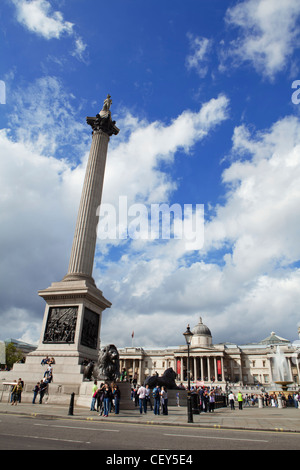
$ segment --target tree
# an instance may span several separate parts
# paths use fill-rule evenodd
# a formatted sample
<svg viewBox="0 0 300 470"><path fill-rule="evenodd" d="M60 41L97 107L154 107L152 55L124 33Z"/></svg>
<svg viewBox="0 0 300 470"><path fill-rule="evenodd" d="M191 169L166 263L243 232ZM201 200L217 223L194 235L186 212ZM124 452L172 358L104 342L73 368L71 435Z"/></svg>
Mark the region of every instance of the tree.
<svg viewBox="0 0 300 470"><path fill-rule="evenodd" d="M10 343L6 345L6 363L9 368L12 368L14 363L19 361L23 359L23 352L16 348L13 343Z"/></svg>

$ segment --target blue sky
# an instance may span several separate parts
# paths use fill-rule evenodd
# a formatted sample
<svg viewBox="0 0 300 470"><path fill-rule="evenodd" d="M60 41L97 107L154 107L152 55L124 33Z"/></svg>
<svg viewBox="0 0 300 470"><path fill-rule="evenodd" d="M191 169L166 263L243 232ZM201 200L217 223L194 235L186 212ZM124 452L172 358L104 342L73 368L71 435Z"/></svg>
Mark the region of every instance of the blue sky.
<svg viewBox="0 0 300 470"><path fill-rule="evenodd" d="M155 203L204 205L204 243L200 250L187 250L184 240L98 240L93 276L98 286L112 303L112 308L103 314L101 343L113 342L119 347L131 345L131 331L136 346L168 346L180 344L187 324L196 325L200 315L212 331L214 343L229 341L241 344L262 340L272 331L291 340L296 340L300 306L300 221L300 126L297 87L291 85L300 78L300 5L298 0L251 0L237 1L215 0L169 0L145 2L120 0L110 3L99 0L2 0L0 10L0 81L6 88L5 100L0 96L0 221L1 278L0 305L0 339L11 337L29 342L39 341L45 302L36 293L66 275L91 137L85 118L98 113L108 92L112 97L112 114L121 132L111 138L106 169L103 202L118 206L119 196L126 196L129 205L140 203L148 207Z"/></svg>

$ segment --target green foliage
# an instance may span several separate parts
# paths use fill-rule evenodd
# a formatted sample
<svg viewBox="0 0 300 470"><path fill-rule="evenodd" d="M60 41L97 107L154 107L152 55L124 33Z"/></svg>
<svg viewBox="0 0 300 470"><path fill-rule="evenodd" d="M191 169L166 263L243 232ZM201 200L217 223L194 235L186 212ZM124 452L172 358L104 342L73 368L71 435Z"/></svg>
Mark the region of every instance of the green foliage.
<svg viewBox="0 0 300 470"><path fill-rule="evenodd" d="M23 356L24 356L23 352L16 348L17 347L12 344L14 343L10 343L6 345L6 363L9 368L12 368L14 363L19 361L22 360Z"/></svg>

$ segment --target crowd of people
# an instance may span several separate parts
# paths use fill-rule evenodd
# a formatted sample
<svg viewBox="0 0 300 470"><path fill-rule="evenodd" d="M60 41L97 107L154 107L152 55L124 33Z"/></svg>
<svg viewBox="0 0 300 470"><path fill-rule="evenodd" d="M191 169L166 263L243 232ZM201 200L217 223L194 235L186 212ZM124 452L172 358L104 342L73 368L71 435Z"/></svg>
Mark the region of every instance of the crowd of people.
<svg viewBox="0 0 300 470"><path fill-rule="evenodd" d="M168 416L168 393L167 388L163 386L161 387L157 386L151 391L149 385L143 386L138 386L134 385L131 390L131 398L134 402L136 407L139 407L140 414L147 413L148 405L151 411L154 411L155 416L161 413ZM152 402L152 397L153 399L153 405Z"/></svg>
<svg viewBox="0 0 300 470"><path fill-rule="evenodd" d="M11 405L16 405L19 403L21 403L21 399L22 393L24 387L24 383L22 379L20 377L17 382L16 380L15 383L15 384L11 386L11 390L10 401Z"/></svg>
<svg viewBox="0 0 300 470"><path fill-rule="evenodd" d="M45 403L49 402L48 401L49 393L49 385L53 380L53 366L55 363L55 361L53 357L49 358L47 355L41 362L41 365L44 366L46 365L47 367L45 371L41 380L37 382L32 391L33 391L33 397L32 404L35 404L37 396L39 395L39 404L43 403L44 396L45 398Z"/></svg>
<svg viewBox="0 0 300 470"><path fill-rule="evenodd" d="M278 407L278 402L280 398L283 409L288 406L300 407L300 392L290 393L286 394L281 392L274 392L268 393L268 392L257 394L249 394L247 393L243 395L239 390L237 397L231 390L228 396L228 398L231 410L235 410L235 402L238 401L238 407L240 410L244 408L242 406L249 407L257 405L260 397L263 408L264 407L272 406L270 407Z"/></svg>
<svg viewBox="0 0 300 470"><path fill-rule="evenodd" d="M115 414L119 414L120 406L121 393L119 388L117 384L101 383L99 388L97 384L97 380L95 380L92 390L92 399L90 409L90 411L94 411L98 412L100 416L107 417L109 416L109 413L114 412Z"/></svg>
<svg viewBox="0 0 300 470"><path fill-rule="evenodd" d="M198 408L200 412L214 412L216 406L216 402L222 395L224 399L224 406L230 406L231 410L235 410L237 404L240 411L245 407L256 406L259 402L265 407L278 407L280 398L280 407L293 406L300 409L300 392L295 392L285 393L279 392L243 393L239 390L235 395L232 390L226 393L219 387L191 386L191 392L192 398L196 398ZM147 413L148 408L156 415L162 414L168 416L168 389L164 386L157 386L151 391L148 385L137 385L137 377L136 375L131 378L131 393L130 398L134 401L135 405L139 410L140 414ZM98 412L100 416L108 417L110 413L119 414L120 408L121 393L119 387L116 383L101 383L99 387L94 380L90 410ZM49 385L53 380L53 366L55 362L54 358L46 356L41 362L41 366L47 366L42 379L36 383L33 389L33 395L32 404L35 404L39 395L39 403L42 404L44 397L47 404L49 393ZM20 378L11 386L10 405L16 405L21 402L22 392L24 389L24 381ZM124 368L121 374L120 381L125 382L129 379ZM176 391L176 405L180 407L180 396L179 391ZM178 388L184 390L187 388L181 383Z"/></svg>
<svg viewBox="0 0 300 470"><path fill-rule="evenodd" d="M42 404L44 396L48 397L48 385L52 382L53 378L53 364L55 364L54 357L50 358L47 356L41 361L41 365L47 365L46 369L41 380L37 382L33 389L33 395L32 404L35 404L37 396L39 395L39 404ZM15 383L11 385L10 396L10 401L11 405L16 405L21 402L22 393L24 389L24 382L20 377Z"/></svg>

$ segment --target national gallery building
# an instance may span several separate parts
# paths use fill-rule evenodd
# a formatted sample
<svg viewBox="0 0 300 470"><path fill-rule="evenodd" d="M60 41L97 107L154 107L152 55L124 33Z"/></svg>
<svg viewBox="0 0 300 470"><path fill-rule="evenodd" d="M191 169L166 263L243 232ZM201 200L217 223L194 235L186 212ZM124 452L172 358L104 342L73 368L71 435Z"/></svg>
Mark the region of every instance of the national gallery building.
<svg viewBox="0 0 300 470"><path fill-rule="evenodd" d="M211 330L200 319L199 323L190 329L193 334L190 347L190 358L191 384L204 385L224 386L228 383L232 384L237 383L244 386L261 385L269 388L275 381L275 358L278 353L285 358L285 363L289 380L293 381L295 385L299 385L300 373L299 369L300 355L300 344L294 345L288 340L278 336L273 332L268 337L257 343L238 345L230 343L213 344ZM177 382L183 382L187 381L188 359L187 345L176 348L158 349L150 350L134 347L127 347L119 350L120 360L120 370L126 369L128 377L132 378L135 374L138 384L142 384L146 377L156 374L162 375L166 369L171 368L177 373Z"/></svg>

